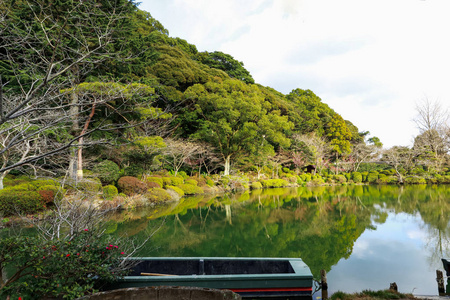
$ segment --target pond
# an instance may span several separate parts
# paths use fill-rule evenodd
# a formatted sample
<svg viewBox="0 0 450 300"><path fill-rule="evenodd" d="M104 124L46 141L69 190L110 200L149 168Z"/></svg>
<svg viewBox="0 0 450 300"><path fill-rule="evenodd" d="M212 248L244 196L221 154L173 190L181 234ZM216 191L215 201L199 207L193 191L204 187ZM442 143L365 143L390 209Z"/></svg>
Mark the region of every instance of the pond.
<svg viewBox="0 0 450 300"><path fill-rule="evenodd" d="M450 257L450 185L435 186L419 185L415 186L354 186L308 187L258 190L229 195L184 198L179 202L157 207L122 212L113 216L108 223L108 232L115 235L132 236L139 240L145 239L150 234L154 235L140 251L139 256L191 257L195 256L218 257L300 257L311 269L315 278L320 279L320 269L326 270L328 275L329 295L337 291L354 292L370 289L375 290L388 288L390 283L396 282L401 292L419 295L437 295L436 269L443 270L440 257Z"/></svg>

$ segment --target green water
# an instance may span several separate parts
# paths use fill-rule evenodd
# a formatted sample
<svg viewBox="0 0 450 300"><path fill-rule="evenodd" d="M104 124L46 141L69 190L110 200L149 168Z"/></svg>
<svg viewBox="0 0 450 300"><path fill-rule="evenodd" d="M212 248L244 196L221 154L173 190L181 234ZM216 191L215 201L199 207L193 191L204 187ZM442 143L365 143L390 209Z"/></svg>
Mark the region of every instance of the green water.
<svg viewBox="0 0 450 300"><path fill-rule="evenodd" d="M190 197L169 205L124 212L116 215L109 221L108 232L112 234L132 236L137 240L142 240L150 234L155 234L138 255L145 256L173 256L186 257L190 256L243 257L301 257L310 268L316 278L320 278L320 270L324 268L328 272L329 289L331 293L338 290L350 292L366 289L386 289L391 282L396 282L401 292L410 292L420 295L437 295L436 269L442 269L440 257L450 257L450 186L422 186L350 186L294 188L259 190L239 194L203 197Z"/></svg>

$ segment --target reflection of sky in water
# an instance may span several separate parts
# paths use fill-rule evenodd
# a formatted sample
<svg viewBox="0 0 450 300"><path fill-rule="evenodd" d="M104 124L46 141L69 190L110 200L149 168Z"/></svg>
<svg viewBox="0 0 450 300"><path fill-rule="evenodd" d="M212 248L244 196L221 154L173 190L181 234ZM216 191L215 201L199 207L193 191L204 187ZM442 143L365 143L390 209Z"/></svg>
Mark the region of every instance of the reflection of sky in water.
<svg viewBox="0 0 450 300"><path fill-rule="evenodd" d="M430 267L427 251L423 251L428 234L419 215L414 216L403 213L397 214L390 213L384 224L375 224L377 230L366 230L354 244L352 255L347 260L341 259L331 270L328 275L329 293L339 290L346 292L359 292L365 289L376 290L389 288L390 283L396 282L400 292L411 293L418 295L437 295L436 270Z"/></svg>

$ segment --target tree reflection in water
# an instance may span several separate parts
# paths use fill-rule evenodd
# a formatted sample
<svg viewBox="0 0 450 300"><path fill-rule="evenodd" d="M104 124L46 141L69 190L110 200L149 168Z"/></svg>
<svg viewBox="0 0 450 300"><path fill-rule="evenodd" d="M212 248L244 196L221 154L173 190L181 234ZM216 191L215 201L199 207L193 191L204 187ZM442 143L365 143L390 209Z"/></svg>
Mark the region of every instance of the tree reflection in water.
<svg viewBox="0 0 450 300"><path fill-rule="evenodd" d="M148 209L137 210L139 217L133 218L122 220L116 216L110 222L118 224L111 234L128 235L144 238L146 229L153 227L162 217L166 217L166 223L152 239L149 245L141 251L141 256L167 256L282 257L301 257L310 268L316 278L320 278L320 269L330 271L342 258L346 259L351 256L355 242L366 230L374 230L386 222L388 215L404 213L414 216L419 215L422 222L421 226L427 236L424 247L430 268L441 268L439 261L441 257L450 257L450 189L448 185L434 186L345 186L309 187L257 190L238 194L215 196L182 198L179 203Z"/></svg>

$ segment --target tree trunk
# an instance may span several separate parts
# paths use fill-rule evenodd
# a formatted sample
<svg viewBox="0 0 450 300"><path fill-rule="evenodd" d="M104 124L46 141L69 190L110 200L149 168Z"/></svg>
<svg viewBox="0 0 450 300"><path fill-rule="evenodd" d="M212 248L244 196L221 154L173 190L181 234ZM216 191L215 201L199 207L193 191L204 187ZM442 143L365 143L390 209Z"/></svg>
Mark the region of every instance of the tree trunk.
<svg viewBox="0 0 450 300"><path fill-rule="evenodd" d="M2 172L0 175L0 189L1 191L4 187L4 184L3 183L4 179L6 176L10 171L11 170L9 170Z"/></svg>
<svg viewBox="0 0 450 300"><path fill-rule="evenodd" d="M230 165L231 155L229 155L225 158L224 167L224 175L227 176L225 175L230 175Z"/></svg>
<svg viewBox="0 0 450 300"><path fill-rule="evenodd" d="M83 138L84 137L80 137L79 140L77 154L77 181L79 181L83 179L83 175L82 156Z"/></svg>

